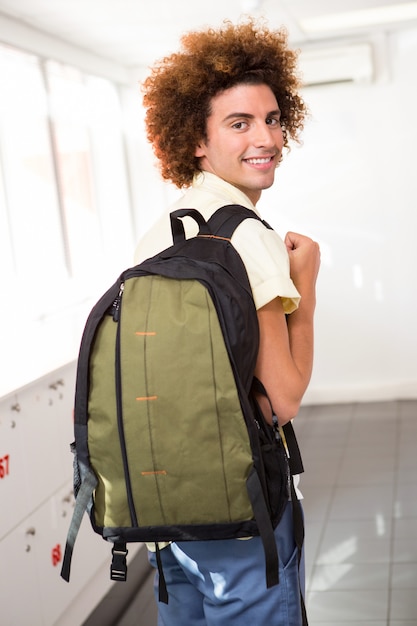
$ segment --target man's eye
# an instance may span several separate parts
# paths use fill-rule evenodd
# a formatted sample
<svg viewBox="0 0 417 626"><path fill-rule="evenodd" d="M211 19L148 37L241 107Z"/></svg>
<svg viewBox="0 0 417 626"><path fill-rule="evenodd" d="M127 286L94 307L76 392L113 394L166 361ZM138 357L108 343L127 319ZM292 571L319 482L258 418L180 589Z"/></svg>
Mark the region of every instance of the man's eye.
<svg viewBox="0 0 417 626"><path fill-rule="evenodd" d="M239 130L243 129L247 126L247 122L241 121L237 122L235 122L232 126L232 128Z"/></svg>
<svg viewBox="0 0 417 626"><path fill-rule="evenodd" d="M267 124L273 126L279 125L280 123L280 119L278 118L267 118L266 121Z"/></svg>

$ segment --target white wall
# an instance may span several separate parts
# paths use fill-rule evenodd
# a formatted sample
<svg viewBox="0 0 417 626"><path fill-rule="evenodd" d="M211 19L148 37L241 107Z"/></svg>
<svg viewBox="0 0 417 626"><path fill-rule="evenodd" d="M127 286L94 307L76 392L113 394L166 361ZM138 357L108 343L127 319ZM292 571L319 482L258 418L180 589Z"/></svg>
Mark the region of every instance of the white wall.
<svg viewBox="0 0 417 626"><path fill-rule="evenodd" d="M417 30L388 37L390 65L374 83L364 85L343 84L305 89L304 96L312 115L303 134L304 146L293 148L278 172L276 186L264 194L260 205L266 217L281 234L293 230L309 234L320 241L322 250L322 266L318 286L315 371L305 401L311 403L417 397L417 299L415 275L417 268L417 160L416 156L417 134Z"/></svg>

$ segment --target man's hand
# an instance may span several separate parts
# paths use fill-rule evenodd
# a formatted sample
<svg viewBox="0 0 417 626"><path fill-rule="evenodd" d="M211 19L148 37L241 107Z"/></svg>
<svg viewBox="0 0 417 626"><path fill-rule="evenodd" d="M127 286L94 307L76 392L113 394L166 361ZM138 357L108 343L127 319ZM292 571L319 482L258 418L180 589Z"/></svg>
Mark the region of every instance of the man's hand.
<svg viewBox="0 0 417 626"><path fill-rule="evenodd" d="M307 298L315 295L315 286L320 265L320 249L318 244L310 238L297 233L289 232L286 236L284 241L288 251L290 266L290 275L297 289L302 297Z"/></svg>

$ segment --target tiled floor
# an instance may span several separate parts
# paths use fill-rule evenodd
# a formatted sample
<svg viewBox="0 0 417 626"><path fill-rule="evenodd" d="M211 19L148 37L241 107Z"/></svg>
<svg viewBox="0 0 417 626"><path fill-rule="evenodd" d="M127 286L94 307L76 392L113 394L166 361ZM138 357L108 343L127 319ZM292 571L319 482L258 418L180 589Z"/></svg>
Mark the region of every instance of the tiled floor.
<svg viewBox="0 0 417 626"><path fill-rule="evenodd" d="M296 419L295 424L306 470L301 482L306 520L307 603L310 626L417 626L417 401L393 402L304 407ZM117 626L150 626L154 625L151 578L119 622Z"/></svg>
<svg viewBox="0 0 417 626"><path fill-rule="evenodd" d="M305 407L296 420L296 429L305 465L302 487L306 520L307 603L310 626L417 626L417 401L394 402Z"/></svg>

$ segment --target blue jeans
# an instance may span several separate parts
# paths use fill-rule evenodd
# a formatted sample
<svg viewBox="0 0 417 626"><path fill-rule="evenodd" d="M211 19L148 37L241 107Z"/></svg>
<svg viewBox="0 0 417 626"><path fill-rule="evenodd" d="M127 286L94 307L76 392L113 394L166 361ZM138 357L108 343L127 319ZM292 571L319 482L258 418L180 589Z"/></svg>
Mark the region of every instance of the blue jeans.
<svg viewBox="0 0 417 626"><path fill-rule="evenodd" d="M246 540L234 540L177 542L160 551L169 597L169 604L158 603L158 626L301 626L300 585L304 596L304 568L303 559L299 575L297 551L293 537L291 503L289 503L275 532L280 562L279 584L267 590L265 578L265 561L262 543L259 537ZM150 563L156 568L156 554L149 552ZM158 571L155 576L155 592L158 599Z"/></svg>

